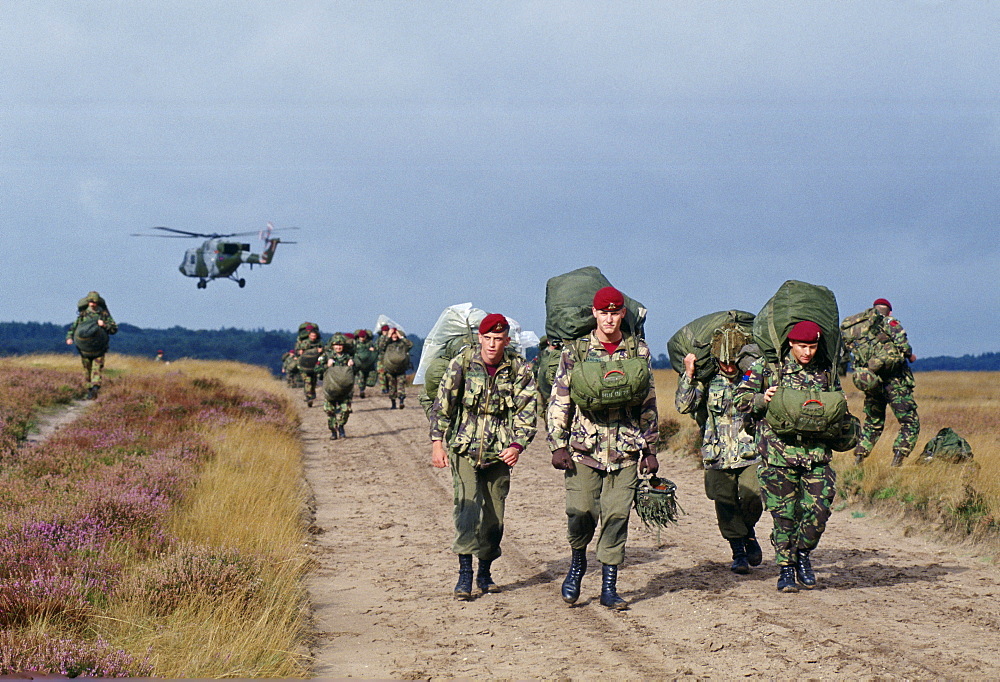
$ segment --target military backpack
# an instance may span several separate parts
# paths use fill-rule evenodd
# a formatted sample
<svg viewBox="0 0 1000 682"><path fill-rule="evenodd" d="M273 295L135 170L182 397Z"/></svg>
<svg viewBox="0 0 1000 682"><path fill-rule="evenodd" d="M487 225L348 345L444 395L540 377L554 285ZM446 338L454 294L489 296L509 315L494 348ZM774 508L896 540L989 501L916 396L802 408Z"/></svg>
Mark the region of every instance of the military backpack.
<svg viewBox="0 0 1000 682"><path fill-rule="evenodd" d="M840 424L849 413L846 398L842 391L825 391L805 390L779 386L768 404L765 419L775 433L781 436L790 436L794 435L822 440L833 438L839 433Z"/></svg>
<svg viewBox="0 0 1000 682"><path fill-rule="evenodd" d="M339 402L352 393L354 382L354 368L347 365L335 365L326 369L323 380L323 388L326 399L331 402Z"/></svg>
<svg viewBox="0 0 1000 682"><path fill-rule="evenodd" d="M945 427L940 430L925 446L922 452L920 461L925 463L934 460L938 460L953 463L962 463L973 459L972 449L967 440L962 437L949 427Z"/></svg>
<svg viewBox="0 0 1000 682"><path fill-rule="evenodd" d="M639 406L648 394L652 379L647 359L638 355L638 341L633 334L622 338L628 355L625 359L600 360L587 358L590 336L571 342L575 362L569 378L570 397L574 404L583 410L594 411Z"/></svg>
<svg viewBox="0 0 1000 682"><path fill-rule="evenodd" d="M81 356L91 359L99 357L105 354L109 347L109 335L106 329L98 324L100 318L95 315L90 315L78 324L73 335L74 342Z"/></svg>
<svg viewBox="0 0 1000 682"><path fill-rule="evenodd" d="M387 346L383 355L383 368L385 372L391 375L402 375L410 366L410 360L409 351L402 344L390 342Z"/></svg>

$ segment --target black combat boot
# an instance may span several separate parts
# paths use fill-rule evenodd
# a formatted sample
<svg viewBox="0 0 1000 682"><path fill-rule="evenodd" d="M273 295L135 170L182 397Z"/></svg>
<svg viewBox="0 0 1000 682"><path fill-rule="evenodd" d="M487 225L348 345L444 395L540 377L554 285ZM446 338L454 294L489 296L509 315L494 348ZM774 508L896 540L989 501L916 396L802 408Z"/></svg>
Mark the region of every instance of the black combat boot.
<svg viewBox="0 0 1000 682"><path fill-rule="evenodd" d="M902 466L903 460L905 459L906 455L901 452L897 451L894 454L893 459L890 465L892 467L898 467Z"/></svg>
<svg viewBox="0 0 1000 682"><path fill-rule="evenodd" d="M365 396L365 392L363 389L359 391L359 396L357 396L361 399L363 399L367 396Z"/></svg>
<svg viewBox="0 0 1000 682"><path fill-rule="evenodd" d="M398 405L398 409L403 409L404 407L405 400L405 396L400 396L399 399Z"/></svg>
<svg viewBox="0 0 1000 682"><path fill-rule="evenodd" d="M91 385L88 389L85 399L89 400L93 400L96 396L97 392L97 386Z"/></svg>
<svg viewBox="0 0 1000 682"><path fill-rule="evenodd" d="M616 610L626 610L628 607L628 602L619 596L616 589L618 569L618 565L612 565L602 564L602 589L600 599L601 605Z"/></svg>
<svg viewBox="0 0 1000 682"><path fill-rule="evenodd" d="M395 398L391 398L391 405L390 409L397 409L396 400Z"/></svg>
<svg viewBox="0 0 1000 682"><path fill-rule="evenodd" d="M330 440L337 440L338 438L338 432L336 429L332 428L331 427L331 431Z"/></svg>
<svg viewBox="0 0 1000 682"><path fill-rule="evenodd" d="M742 539L734 539L729 541L732 551L732 562L730 570L735 573L744 575L750 573L750 566L748 560L748 556L745 541Z"/></svg>
<svg viewBox="0 0 1000 682"><path fill-rule="evenodd" d="M493 581L491 574L491 567L492 561L485 561L480 558L476 575L476 583L483 594L492 593L497 593L501 592L501 588Z"/></svg>
<svg viewBox="0 0 1000 682"><path fill-rule="evenodd" d="M572 549L572 554L571 563L567 575L562 584L561 593L565 602L571 604L575 603L579 597L582 578L587 569L586 548L581 549Z"/></svg>
<svg viewBox="0 0 1000 682"><path fill-rule="evenodd" d="M471 554L458 554L460 568L458 581L454 590L454 595L456 599L469 601L472 597L473 563L473 559Z"/></svg>
<svg viewBox="0 0 1000 682"><path fill-rule="evenodd" d="M750 566L759 566L762 562L763 559L761 547L753 532L745 538L745 544L748 562Z"/></svg>
<svg viewBox="0 0 1000 682"><path fill-rule="evenodd" d="M346 438L346 436L345 427L342 425L338 427L338 434L340 438Z"/></svg>
<svg viewBox="0 0 1000 682"><path fill-rule="evenodd" d="M795 577L795 566L787 565L789 566L782 565L777 583L777 588L778 592L791 593L799 592Z"/></svg>
<svg viewBox="0 0 1000 682"><path fill-rule="evenodd" d="M810 560L809 551L800 549L798 552L798 560L795 569L796 576L801 586L807 589L813 589L816 585L816 578Z"/></svg>

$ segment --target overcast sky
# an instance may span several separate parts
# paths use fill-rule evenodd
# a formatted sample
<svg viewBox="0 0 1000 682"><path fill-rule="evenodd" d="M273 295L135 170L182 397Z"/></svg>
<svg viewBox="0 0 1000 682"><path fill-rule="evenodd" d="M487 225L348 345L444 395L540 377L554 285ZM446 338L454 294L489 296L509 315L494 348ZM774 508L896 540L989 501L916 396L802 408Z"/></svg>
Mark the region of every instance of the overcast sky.
<svg viewBox="0 0 1000 682"><path fill-rule="evenodd" d="M647 336L656 354L678 327L708 312L735 307L756 313L785 279L803 279L835 290L842 316L867 308L877 296L890 299L919 356L1000 351L997 218L1000 213L1000 3L872 0L868 2L348 2L99 2L11 0L0 11L0 196L4 289L0 321L71 322L77 300L93 288L105 295L115 319L144 327L292 329L309 319L329 330L371 326L380 312L424 336L444 306L468 301L544 334L544 291L547 278L586 265L598 265L614 284L649 307ZM247 286L216 280L203 291L177 271L188 241L129 237L157 225L205 233L257 230L267 222L301 228L268 267L241 270Z"/></svg>

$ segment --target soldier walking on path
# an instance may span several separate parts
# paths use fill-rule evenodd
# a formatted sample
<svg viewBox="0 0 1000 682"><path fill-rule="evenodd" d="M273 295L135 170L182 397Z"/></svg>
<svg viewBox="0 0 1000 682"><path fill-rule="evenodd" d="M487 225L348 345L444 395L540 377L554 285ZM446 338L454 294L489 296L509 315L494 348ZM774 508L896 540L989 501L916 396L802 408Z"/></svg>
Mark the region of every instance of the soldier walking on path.
<svg viewBox="0 0 1000 682"><path fill-rule="evenodd" d="M893 444L893 458L890 466L899 467L916 446L920 429L920 423L913 392L915 385L914 376L908 364L917 361L905 331L897 319L891 316L892 306L888 300L881 298L873 302L873 308L867 312L870 323L862 337L855 339L845 334L845 344L852 353L855 365L855 374L865 393L864 410L865 417L862 427L861 439L855 450L855 464L861 465L877 443L885 427L887 406L891 408L899 424L899 432Z"/></svg>
<svg viewBox="0 0 1000 682"><path fill-rule="evenodd" d="M381 351L381 364L382 368L383 392L389 396L391 403L391 409L397 409L397 399L399 409L403 409L406 395L406 372L410 367L409 353L413 343L395 328L391 328L388 332Z"/></svg>
<svg viewBox="0 0 1000 682"><path fill-rule="evenodd" d="M304 397L308 407L312 407L313 402L316 398L316 391L323 352L323 344L318 330L314 328L308 332L307 337L297 342L296 350L299 360L299 367L303 382Z"/></svg>
<svg viewBox="0 0 1000 682"><path fill-rule="evenodd" d="M509 491L511 470L535 434L537 396L532 375L523 359L504 352L509 343L509 324L504 316L494 313L485 317L479 327L479 348L467 348L451 361L442 378L431 414L430 427L433 466L440 468L451 466L454 490L453 518L456 531L452 549L459 557L459 578L453 593L458 600L472 599L473 555L479 559L475 582L482 594L500 592L491 575L491 563L501 556L505 503Z"/></svg>
<svg viewBox="0 0 1000 682"><path fill-rule="evenodd" d="M90 291L86 297L78 301L78 315L71 325L66 336L66 345L76 344L82 363L88 388L87 399L96 399L102 383L105 358L109 343L109 336L117 333L118 326L108 311L105 300L95 291Z"/></svg>
<svg viewBox="0 0 1000 682"><path fill-rule="evenodd" d="M704 407L707 418L703 429L701 451L705 475L705 488L707 497L714 501L719 530L732 547L731 571L740 574L749 574L750 567L762 564L762 551L755 534L755 525L763 513L757 470L761 461L757 450L751 417L737 410L734 401L734 393L743 377L736 360L740 351L752 339L733 323L715 331L711 345L711 353L719 369L706 383L694 379L696 356L691 352L684 357L685 372L680 376L675 397L675 406L680 414L694 414Z"/></svg>
<svg viewBox="0 0 1000 682"><path fill-rule="evenodd" d="M816 578L811 563L810 554L818 544L826 526L835 492L835 472L830 464L834 448L841 450L853 447L857 439L857 420L852 417L839 438L822 438L800 434L778 435L763 416L779 389L828 392L835 390L834 369L827 359L822 365L817 356L822 331L819 325L811 321L799 321L787 333L788 353L774 370L763 357L753 363L736 389L734 398L737 409L757 419L758 451L764 459L759 474L764 506L771 515L774 523L771 538L780 572L776 588L782 592L797 592L799 586L809 589L816 587Z"/></svg>
<svg viewBox="0 0 1000 682"><path fill-rule="evenodd" d="M597 327L589 336L566 344L562 350L547 412L547 428L553 468L565 471L566 505L569 544L572 552L571 564L561 590L563 600L572 605L579 598L582 579L587 567L586 551L600 523L596 554L602 566L601 605L617 610L627 609L628 603L617 594L618 567L624 560L629 518L640 471L651 474L657 472L656 446L658 435L658 421L653 381L641 395L629 396L629 406L590 410L577 403L571 391L571 376L586 364L640 358L648 379L651 374L649 349L645 342L633 335L626 336L621 329L626 312L623 294L612 287L606 287L595 293L592 308Z"/></svg>
<svg viewBox="0 0 1000 682"><path fill-rule="evenodd" d="M358 329L355 334L356 343L355 354L355 375L358 397L362 399L366 398L366 388L375 385L377 373L376 369L378 354L376 343L367 329Z"/></svg>
<svg viewBox="0 0 1000 682"><path fill-rule="evenodd" d="M349 388L337 399L331 399L331 392L326 389L326 382L333 382L333 373L331 369L335 367L348 367L353 368L355 364L351 354L347 352L347 340L343 334L335 334L331 339L326 354L326 376L324 380L324 410L328 416L328 424L331 434L331 441L346 437L345 427L351 412L353 388Z"/></svg>

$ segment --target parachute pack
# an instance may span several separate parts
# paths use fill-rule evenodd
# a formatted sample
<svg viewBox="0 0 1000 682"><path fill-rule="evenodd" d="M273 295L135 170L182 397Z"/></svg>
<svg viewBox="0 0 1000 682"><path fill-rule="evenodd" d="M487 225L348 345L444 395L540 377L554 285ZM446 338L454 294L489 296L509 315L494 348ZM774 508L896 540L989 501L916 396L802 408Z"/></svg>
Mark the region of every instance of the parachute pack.
<svg viewBox="0 0 1000 682"><path fill-rule="evenodd" d="M895 344L886 329L886 318L873 307L846 318L841 322L844 344L853 356L855 368L864 367L876 373L892 373L904 363L903 353ZM862 390L874 390L862 388L857 378L854 383ZM879 383L865 380L863 384Z"/></svg>
<svg viewBox="0 0 1000 682"><path fill-rule="evenodd" d="M696 355L694 380L706 381L712 377L716 370L716 365L712 358L711 345L716 332L728 325L734 325L751 337L755 314L739 310L727 310L713 313L700 317L685 325L668 340L667 347L672 368L679 374L685 373L684 358L690 353Z"/></svg>
<svg viewBox="0 0 1000 682"><path fill-rule="evenodd" d="M569 383L570 396L573 403L582 409L592 411L633 407L641 404L648 394L652 379L647 360L638 355L638 343L634 335L626 335L623 340L627 353L626 359L600 360L588 360L586 356L590 338L584 338L573 341L574 364Z"/></svg>
<svg viewBox="0 0 1000 682"><path fill-rule="evenodd" d="M822 331L819 347L820 360L835 369L839 361L841 349L839 312L835 296L829 288L794 280L787 280L767 302L753 320L753 336L763 355L772 364L780 364L788 350L787 335L793 326L799 322L809 320L819 325ZM839 385L839 380L835 371L830 373L832 382Z"/></svg>
<svg viewBox="0 0 1000 682"><path fill-rule="evenodd" d="M325 398L331 402L339 402L351 394L354 384L354 371L353 367L345 365L335 365L326 369L323 380L323 387Z"/></svg>
<svg viewBox="0 0 1000 682"><path fill-rule="evenodd" d="M298 326L297 338L299 341L307 339L310 332L315 331L318 335L320 331L318 324L311 322L303 322Z"/></svg>
<svg viewBox="0 0 1000 682"><path fill-rule="evenodd" d="M82 357L91 359L99 357L105 354L109 347L109 335L106 329L98 324L100 318L95 315L91 315L77 325L73 335L73 339L78 351Z"/></svg>
<svg viewBox="0 0 1000 682"><path fill-rule="evenodd" d="M952 463L963 463L973 459L973 454L970 443L948 426L940 430L924 447L919 461L925 463L933 461L942 461Z"/></svg>

